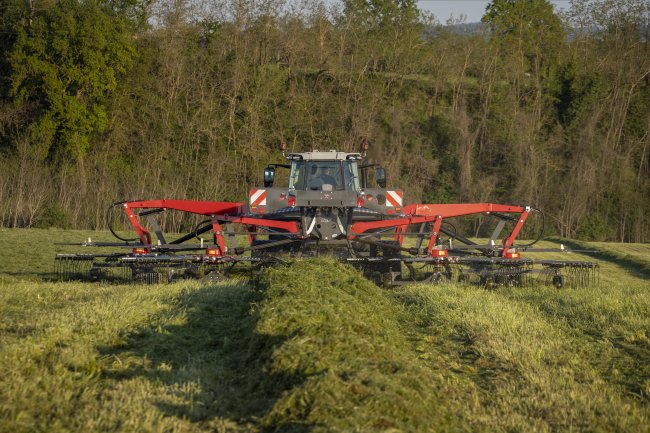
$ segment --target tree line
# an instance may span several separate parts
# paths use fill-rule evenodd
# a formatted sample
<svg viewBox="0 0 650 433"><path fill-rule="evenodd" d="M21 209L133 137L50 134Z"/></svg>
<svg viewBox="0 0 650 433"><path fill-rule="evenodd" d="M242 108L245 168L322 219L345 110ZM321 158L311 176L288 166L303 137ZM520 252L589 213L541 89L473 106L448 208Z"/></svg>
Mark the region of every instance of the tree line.
<svg viewBox="0 0 650 433"><path fill-rule="evenodd" d="M370 158L386 167L391 185L404 189L406 201L434 203L493 202L533 205L547 212L546 233L586 239L641 242L650 240L650 6L646 0L572 0L568 9L559 14L548 0L492 0L479 25L442 22L418 9L416 0L347 0L334 4L317 0L221 0L207 4L185 0L0 0L0 225L7 227L47 227L104 228L106 207L113 201L152 198L246 201L249 188L260 184L263 166L280 160L277 145L284 141L293 152L315 149L357 150L363 139L371 141ZM171 214L164 224L174 229L187 222ZM476 219L469 228L481 235L482 219Z"/></svg>

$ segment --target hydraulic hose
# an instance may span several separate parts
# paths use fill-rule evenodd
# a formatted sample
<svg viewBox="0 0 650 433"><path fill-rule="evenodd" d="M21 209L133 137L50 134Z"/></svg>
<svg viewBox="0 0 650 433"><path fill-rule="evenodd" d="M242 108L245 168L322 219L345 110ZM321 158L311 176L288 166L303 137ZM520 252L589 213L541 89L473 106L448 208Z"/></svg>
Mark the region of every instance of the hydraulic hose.
<svg viewBox="0 0 650 433"><path fill-rule="evenodd" d="M453 235L448 229L443 232L448 235L450 238L451 239L456 239L456 238L458 234L456 226L450 222L444 220L443 219L442 224L445 224L449 226L453 229ZM442 229L441 227L441 231L443 231Z"/></svg>
<svg viewBox="0 0 650 433"><path fill-rule="evenodd" d="M543 236L545 231L545 227L546 217L545 213L539 209L532 207L531 206L531 210L541 214L542 218L542 223L541 228L536 239L533 241L527 244L519 245L513 245L513 246L522 248L526 248L531 247L541 240Z"/></svg>
<svg viewBox="0 0 650 433"><path fill-rule="evenodd" d="M208 223L211 223L212 221L211 219L207 219L198 223L190 233L192 233L197 240L200 240L199 235L200 227ZM200 232L203 233L208 230L204 230Z"/></svg>
<svg viewBox="0 0 650 433"><path fill-rule="evenodd" d="M130 242L135 241L140 239L138 237L132 238L124 238L117 234L114 230L112 226L111 212L113 208L119 205L124 205L125 201L115 202L110 205L107 210L106 215L106 219L108 228L115 238L125 242Z"/></svg>

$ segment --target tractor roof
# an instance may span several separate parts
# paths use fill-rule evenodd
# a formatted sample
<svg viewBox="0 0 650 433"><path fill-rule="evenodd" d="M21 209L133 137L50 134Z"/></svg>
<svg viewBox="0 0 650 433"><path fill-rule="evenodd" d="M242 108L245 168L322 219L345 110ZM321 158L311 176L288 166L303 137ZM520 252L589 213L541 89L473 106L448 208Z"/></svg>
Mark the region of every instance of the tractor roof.
<svg viewBox="0 0 650 433"><path fill-rule="evenodd" d="M315 150L311 152L295 153L290 153L286 156L288 160L320 160L324 161L339 160L361 160L363 156L359 153L353 153L339 152L335 150L325 151L321 151Z"/></svg>

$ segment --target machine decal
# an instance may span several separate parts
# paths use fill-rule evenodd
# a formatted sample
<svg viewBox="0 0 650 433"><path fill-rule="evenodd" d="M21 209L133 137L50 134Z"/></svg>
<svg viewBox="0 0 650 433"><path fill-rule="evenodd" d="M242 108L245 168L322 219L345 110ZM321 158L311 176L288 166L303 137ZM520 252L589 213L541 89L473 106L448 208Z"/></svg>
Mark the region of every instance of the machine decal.
<svg viewBox="0 0 650 433"><path fill-rule="evenodd" d="M402 191L387 191L386 194L386 198L387 206L397 207L401 207L402 205L402 197L403 195Z"/></svg>
<svg viewBox="0 0 650 433"><path fill-rule="evenodd" d="M265 206L266 204L266 196L267 194L265 189L252 189L250 193L250 205L253 206Z"/></svg>

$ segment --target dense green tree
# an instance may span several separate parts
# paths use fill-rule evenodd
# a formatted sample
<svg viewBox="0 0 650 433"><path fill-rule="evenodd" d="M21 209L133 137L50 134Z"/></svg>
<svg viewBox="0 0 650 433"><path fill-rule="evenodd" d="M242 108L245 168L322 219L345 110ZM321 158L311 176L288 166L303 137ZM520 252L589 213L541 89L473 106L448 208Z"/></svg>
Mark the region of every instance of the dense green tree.
<svg viewBox="0 0 650 433"><path fill-rule="evenodd" d="M641 233L647 230L647 220L641 215L650 213L650 202L638 198L650 196L650 172L647 164L649 153L650 112L646 103L650 86L650 61L646 36L647 24L650 20L650 4L637 0L574 0L565 18L572 33L570 59L564 69L558 107L565 145L561 162L565 176L558 188L567 198L558 212L567 227L578 227L580 236L603 239L643 239ZM584 176L584 172L596 174Z"/></svg>
<svg viewBox="0 0 650 433"><path fill-rule="evenodd" d="M401 26L405 28L412 26L418 22L419 11L417 7L417 1L413 0L343 0L346 15L353 17L356 24L363 28L371 29L384 28L396 26Z"/></svg>
<svg viewBox="0 0 650 433"><path fill-rule="evenodd" d="M42 8L24 8L22 19L14 25L16 38L7 57L11 68L11 83L10 94L16 105L28 105L34 116L26 128L26 132L33 146L35 155L42 158L56 154L66 154L78 158L83 157L97 135L106 129L108 118L105 106L110 93L116 89L119 76L127 71L135 55L129 36L121 19L95 0L62 0L49 5L45 1Z"/></svg>
<svg viewBox="0 0 650 433"><path fill-rule="evenodd" d="M564 40L564 31L560 18L555 14L552 3L548 0L493 0L488 5L482 21L488 25L492 33L492 37L506 50L520 53L528 63L528 67L532 72L537 72L543 63L547 62L555 57Z"/></svg>

